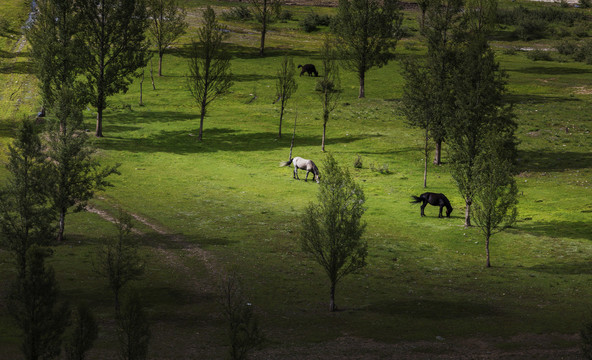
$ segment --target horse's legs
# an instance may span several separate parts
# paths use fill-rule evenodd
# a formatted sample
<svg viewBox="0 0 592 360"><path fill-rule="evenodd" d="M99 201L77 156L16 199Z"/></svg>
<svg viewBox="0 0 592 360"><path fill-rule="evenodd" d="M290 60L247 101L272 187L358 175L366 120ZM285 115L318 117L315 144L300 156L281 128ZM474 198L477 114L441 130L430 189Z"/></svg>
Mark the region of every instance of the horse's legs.
<svg viewBox="0 0 592 360"><path fill-rule="evenodd" d="M421 217L425 216L424 211L425 208L427 204L427 201L423 201L422 205L421 206L421 212L420 210Z"/></svg>
<svg viewBox="0 0 592 360"><path fill-rule="evenodd" d="M439 210L439 218L442 218L443 216L442 214L443 206L444 205L440 205Z"/></svg>
<svg viewBox="0 0 592 360"><path fill-rule="evenodd" d="M305 180L305 182L307 182L307 178L309 174L310 171L307 170Z"/></svg>
<svg viewBox="0 0 592 360"><path fill-rule="evenodd" d="M297 171L298 169L295 165L294 170L293 178L295 179L299 179Z"/></svg>

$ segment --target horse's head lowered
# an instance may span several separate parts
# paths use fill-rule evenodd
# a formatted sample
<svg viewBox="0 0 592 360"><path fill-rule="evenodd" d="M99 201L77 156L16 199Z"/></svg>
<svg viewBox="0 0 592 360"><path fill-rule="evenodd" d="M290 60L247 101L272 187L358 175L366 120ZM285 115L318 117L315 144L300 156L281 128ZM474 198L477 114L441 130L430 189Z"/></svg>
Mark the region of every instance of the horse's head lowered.
<svg viewBox="0 0 592 360"><path fill-rule="evenodd" d="M448 205L447 208L446 213L446 217L450 217L451 212L452 214L453 209L451 205Z"/></svg>

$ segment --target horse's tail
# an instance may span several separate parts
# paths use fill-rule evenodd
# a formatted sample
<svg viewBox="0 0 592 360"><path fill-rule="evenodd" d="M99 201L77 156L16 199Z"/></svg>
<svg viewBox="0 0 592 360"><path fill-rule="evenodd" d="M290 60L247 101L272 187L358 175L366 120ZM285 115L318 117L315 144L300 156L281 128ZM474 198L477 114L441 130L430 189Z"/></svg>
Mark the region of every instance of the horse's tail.
<svg viewBox="0 0 592 360"><path fill-rule="evenodd" d="M288 160L290 161L281 162L279 163L279 167L283 167L288 166L291 164L293 159Z"/></svg>
<svg viewBox="0 0 592 360"><path fill-rule="evenodd" d="M419 203L423 201L424 200L420 197L416 196L411 195L413 196L411 196L414 200L409 203Z"/></svg>

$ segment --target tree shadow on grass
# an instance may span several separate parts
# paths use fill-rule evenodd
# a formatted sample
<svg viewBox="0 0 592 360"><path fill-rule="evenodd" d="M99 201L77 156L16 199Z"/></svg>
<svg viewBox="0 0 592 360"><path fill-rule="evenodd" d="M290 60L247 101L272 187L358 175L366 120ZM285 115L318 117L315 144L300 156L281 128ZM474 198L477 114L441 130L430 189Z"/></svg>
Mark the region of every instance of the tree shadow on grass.
<svg viewBox="0 0 592 360"><path fill-rule="evenodd" d="M583 101L575 97L563 96L543 96L539 95L519 94L508 94L504 97L509 103L518 104L541 104L569 102L580 102Z"/></svg>
<svg viewBox="0 0 592 360"><path fill-rule="evenodd" d="M259 47L251 47L228 43L226 49L229 51L233 58L246 59L261 59L286 56L295 57L305 57L318 59L319 55L317 52L298 49L289 49L274 47L265 47L265 57L259 56ZM192 44L184 44L168 51L168 54L183 58L190 58L191 56ZM270 71L275 74L275 68Z"/></svg>
<svg viewBox="0 0 592 360"><path fill-rule="evenodd" d="M444 320L460 318L471 318L495 316L500 315L500 311L488 304L478 303L465 301L459 302L439 300L433 300L417 299L419 300L395 301L386 301L377 303L370 306L367 310L388 315L402 315L411 317L438 320Z"/></svg>
<svg viewBox="0 0 592 360"><path fill-rule="evenodd" d="M152 153L157 152L168 152L177 154L208 153L223 151L245 152L252 151L266 151L289 148L291 139L287 136L277 141L277 134L273 132L244 133L233 129L225 128L205 128L202 142L197 141L197 132L179 131L162 131L157 134L143 138L125 138L116 136L100 139L100 146L109 150ZM297 136L297 146L321 146L321 135L317 136ZM347 144L363 139L358 136L344 136L340 137L327 137L327 144L329 148L334 144ZM381 135L369 135L368 137L375 137Z"/></svg>
<svg viewBox="0 0 592 360"><path fill-rule="evenodd" d="M592 262L586 261L581 261L577 262L568 262L564 263L554 262L550 262L547 264L543 264L530 267L528 269L533 271L550 274L563 275L579 275L583 274L588 275L592 275Z"/></svg>
<svg viewBox="0 0 592 360"><path fill-rule="evenodd" d="M18 62L13 62L1 65L0 66L0 74L33 74L33 65L31 61L16 61Z"/></svg>
<svg viewBox="0 0 592 360"><path fill-rule="evenodd" d="M541 222L533 222L535 223L528 222L520 223L519 228L520 232L526 232L533 235L540 236L546 236L554 238L564 238L592 240L592 223L583 221L560 221Z"/></svg>
<svg viewBox="0 0 592 360"><path fill-rule="evenodd" d="M562 171L570 169L577 169L592 168L592 153L580 152L561 152L539 151L528 151L520 150L518 153L519 162L517 168L518 172L527 171Z"/></svg>
<svg viewBox="0 0 592 360"><path fill-rule="evenodd" d="M592 70L588 69L579 68L571 67L562 67L540 66L531 66L513 70L508 70L508 72L517 72L527 74L553 75L558 75L581 74L588 74L592 73Z"/></svg>

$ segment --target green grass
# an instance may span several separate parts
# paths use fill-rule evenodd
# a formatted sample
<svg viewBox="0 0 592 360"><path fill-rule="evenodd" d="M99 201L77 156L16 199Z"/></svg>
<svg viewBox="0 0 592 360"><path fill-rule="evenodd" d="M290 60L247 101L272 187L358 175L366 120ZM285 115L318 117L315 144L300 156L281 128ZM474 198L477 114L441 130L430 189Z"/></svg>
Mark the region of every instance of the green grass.
<svg viewBox="0 0 592 360"><path fill-rule="evenodd" d="M449 174L444 143L444 166L429 168L428 189L447 194L455 208L451 219L437 219L437 207L426 208L427 217L420 219L418 206L409 204L410 196L424 192L421 132L406 125L400 107L402 80L397 61L367 73L366 99L358 100L355 75L342 70L343 96L328 125L327 150L361 182L367 198L368 267L342 281L337 289L338 314L328 313L328 282L321 269L301 252L298 240L299 214L317 195L316 183L292 180L291 170L276 165L287 158L294 117L298 119L294 155L307 157L322 165L320 103L314 91L315 78L298 77L299 89L290 101L284 123L284 137L277 139L279 109L274 105L275 73L284 53L294 57L294 63L319 62L317 48L323 33L304 34L297 29L297 19L271 28L266 58L258 58L258 35L252 31L253 24L230 24L235 84L229 94L212 103L205 121L204 142L194 140L199 124L199 112L186 87L187 62L184 53L195 29L185 36L173 54L164 56L164 77L155 79L157 90L152 91L148 76L144 83L143 106L139 106L139 83L132 84L128 93L112 97L104 114L104 138L95 140L105 164L121 163L121 176L111 178L115 186L98 195L92 205L115 215L118 205L166 229L170 235L160 235L139 222L141 253L149 263L145 278L133 285L142 292L153 327L152 357L157 358L221 358L225 352L224 325L215 300L215 277L208 270L209 264L218 269L234 267L240 271L268 339L265 350L324 344L347 335L389 344L419 340L509 337L525 334L576 334L589 310L588 298L592 295L591 234L592 193L589 184L592 166L590 123L589 66L576 63L533 63L522 53L497 57L509 75L509 88L519 124L519 223L511 230L493 237L491 247L493 268L486 270L484 242L477 228L464 229L462 201ZM52 260L65 298L73 302L87 300L101 321L101 336L90 358L107 358L115 352L112 301L104 281L93 272L92 262L97 245L115 234L114 226L92 213L68 215L65 244L58 246ZM19 335L4 312L0 316L0 358L15 358L18 353ZM9 253L0 251L0 294L5 294L14 272ZM396 52L415 55L423 52L418 38L402 40ZM3 115L2 145L7 144L15 120L13 116ZM213 256L207 263L189 251L196 244ZM510 351L527 346L509 339L497 347ZM85 111L88 129L94 130L93 110ZM14 103L1 103L2 114L14 113ZM379 174L370 167L388 165L391 174ZM194 27L201 1L189 10ZM352 168L356 156L362 156L363 169ZM557 341L556 348L572 348L575 343ZM296 8L295 15L309 10ZM409 22L416 14L406 14Z"/></svg>

